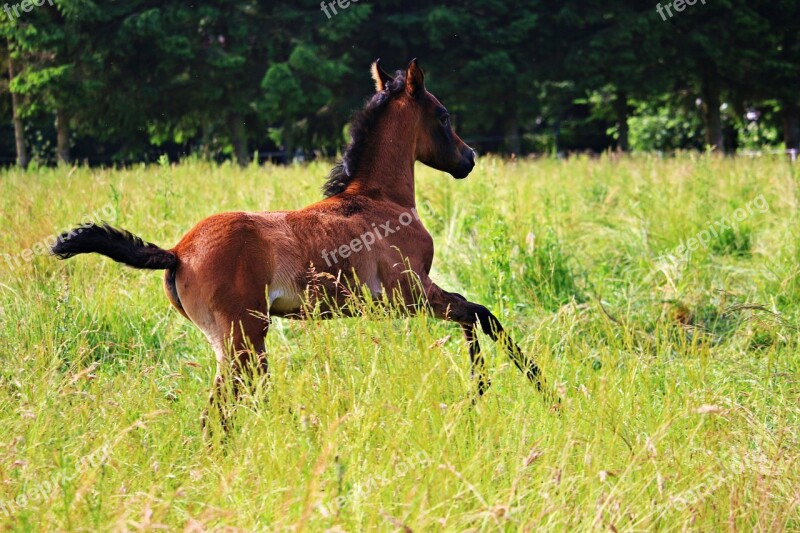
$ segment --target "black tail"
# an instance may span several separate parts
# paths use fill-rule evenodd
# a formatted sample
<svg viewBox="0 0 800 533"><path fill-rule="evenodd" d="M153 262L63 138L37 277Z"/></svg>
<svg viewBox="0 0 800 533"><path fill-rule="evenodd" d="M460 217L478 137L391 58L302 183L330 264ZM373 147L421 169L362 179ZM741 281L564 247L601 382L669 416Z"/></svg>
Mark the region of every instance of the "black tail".
<svg viewBox="0 0 800 533"><path fill-rule="evenodd" d="M138 269L152 269L157 270L174 268L179 263L176 255L153 244L145 242L140 238L124 230L114 228L105 223L99 225L91 224L80 226L59 236L51 249L52 254L61 259L67 259L76 255L86 253L98 253L106 256L116 261Z"/></svg>

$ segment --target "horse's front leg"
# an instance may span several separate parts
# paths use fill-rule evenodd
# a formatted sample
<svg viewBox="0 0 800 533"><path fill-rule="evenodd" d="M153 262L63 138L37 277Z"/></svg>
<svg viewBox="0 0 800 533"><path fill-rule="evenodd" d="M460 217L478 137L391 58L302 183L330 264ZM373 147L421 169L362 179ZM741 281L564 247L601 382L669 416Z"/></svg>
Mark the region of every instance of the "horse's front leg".
<svg viewBox="0 0 800 533"><path fill-rule="evenodd" d="M541 392L542 383L540 370L533 360L526 357L520 348L506 332L496 317L484 306L469 301L459 294L447 292L431 282L426 288L426 295L427 301L435 316L441 319L455 322L461 325L469 348L473 375L478 374L478 394L483 394L489 383L486 373L485 363L476 336L476 331L478 327L495 342L501 343L512 361Z"/></svg>
<svg viewBox="0 0 800 533"><path fill-rule="evenodd" d="M484 358L481 352L479 341L478 342L476 329L474 325L470 325L460 324L469 349L470 362L471 366L471 378L473 382L477 381L477 391L479 396L482 396L491 383L486 367Z"/></svg>

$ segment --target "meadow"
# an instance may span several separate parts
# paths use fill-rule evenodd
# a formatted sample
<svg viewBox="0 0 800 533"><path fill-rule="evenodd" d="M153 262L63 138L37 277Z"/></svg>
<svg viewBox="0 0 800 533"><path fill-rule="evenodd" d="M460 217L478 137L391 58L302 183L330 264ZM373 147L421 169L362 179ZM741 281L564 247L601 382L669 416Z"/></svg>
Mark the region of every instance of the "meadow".
<svg viewBox="0 0 800 533"><path fill-rule="evenodd" d="M111 170L63 167L0 174L0 530L381 531L748 530L800 530L800 168L781 160L683 155L665 159L653 156L523 160L484 158L464 182L417 165L419 213L437 243L433 279L492 309L528 354L534 355L562 401L559 407L546 402L494 345L481 335L493 385L485 397L473 407L466 346L458 328L427 317L383 319L367 308L363 317L330 321L274 321L267 342L271 379L236 406L234 427L223 446L206 446L199 422L216 365L203 334L168 305L159 273L129 269L96 255L58 262L35 243L94 215L168 248L201 218L220 211L296 209L316 200L330 164L234 167L194 161Z"/></svg>

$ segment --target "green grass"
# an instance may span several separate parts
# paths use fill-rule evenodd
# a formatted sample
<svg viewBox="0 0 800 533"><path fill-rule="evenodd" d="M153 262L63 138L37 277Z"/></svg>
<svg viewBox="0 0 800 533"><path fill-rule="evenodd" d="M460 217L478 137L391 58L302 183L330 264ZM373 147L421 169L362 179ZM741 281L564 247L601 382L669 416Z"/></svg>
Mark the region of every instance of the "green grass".
<svg viewBox="0 0 800 533"><path fill-rule="evenodd" d="M365 318L309 323L275 320L267 341L272 375L268 392L244 398L235 413L235 428L224 447L207 448L199 424L214 371L213 355L202 334L169 306L158 273L129 270L104 258L83 256L63 263L41 254L26 260L17 254L94 212L160 245L171 246L202 217L221 211L294 209L316 200L328 165L238 168L197 163L113 171L65 168L0 174L1 252L0 272L0 530L124 530L128 529L359 530L565 530L800 529L800 240L798 169L782 161L686 157L664 160L652 157L555 160L512 163L486 157L465 182L418 166L418 200L431 205L420 213L436 239L435 280L494 311L564 397L560 412L554 412L487 338L482 337L494 386L473 409L466 349L458 329L425 317L381 321ZM677 257L675 249L762 194L769 205L685 256Z"/></svg>

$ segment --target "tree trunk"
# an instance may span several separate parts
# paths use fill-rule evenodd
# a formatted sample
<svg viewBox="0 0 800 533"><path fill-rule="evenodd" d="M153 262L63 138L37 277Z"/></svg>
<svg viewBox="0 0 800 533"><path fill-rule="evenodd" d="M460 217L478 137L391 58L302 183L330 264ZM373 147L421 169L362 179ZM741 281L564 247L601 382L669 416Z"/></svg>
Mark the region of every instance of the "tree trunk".
<svg viewBox="0 0 800 533"><path fill-rule="evenodd" d="M712 76L706 76L703 80L702 90L703 120L705 128L705 144L720 152L724 151L724 142L720 109L721 103L721 96L719 86L716 79Z"/></svg>
<svg viewBox="0 0 800 533"><path fill-rule="evenodd" d="M285 126L284 129L282 139L282 144L285 155L285 163L290 164L294 162L295 149L294 142L294 133L293 129L289 126Z"/></svg>
<svg viewBox="0 0 800 533"><path fill-rule="evenodd" d="M738 149L738 130L731 120L723 125L723 134L724 150L726 155L735 155Z"/></svg>
<svg viewBox="0 0 800 533"><path fill-rule="evenodd" d="M12 113L15 136L17 159L17 163L19 167L26 169L29 163L24 136L24 130L22 121L19 115L19 104L18 95L11 90ZM15 72L13 62L11 55L11 46L9 42L9 56L8 60L9 72L9 84L15 79Z"/></svg>
<svg viewBox="0 0 800 533"><path fill-rule="evenodd" d="M202 131L199 149L200 156L205 160L211 160L214 154L212 156L212 124L208 121L204 119L201 131Z"/></svg>
<svg viewBox="0 0 800 533"><path fill-rule="evenodd" d="M796 150L800 149L800 106L796 104L789 104L784 106L782 119L783 125L783 137L786 150Z"/></svg>
<svg viewBox="0 0 800 533"><path fill-rule="evenodd" d="M228 128L231 142L233 146L234 156L238 164L242 167L247 166L250 162L249 157L247 136L243 117L237 113L233 113L228 118Z"/></svg>
<svg viewBox="0 0 800 533"><path fill-rule="evenodd" d="M518 119L516 112L512 111L505 119L504 128L504 138L505 150L511 154L520 155L521 146L520 133Z"/></svg>
<svg viewBox="0 0 800 533"><path fill-rule="evenodd" d="M553 127L553 154L557 157L559 152L560 134L561 129L560 118L557 117L554 122Z"/></svg>
<svg viewBox="0 0 800 533"><path fill-rule="evenodd" d="M516 86L512 83L507 89L507 91L498 103L502 102L503 106L502 111L503 145L503 149L506 153L519 155L521 147L519 121L518 117L517 94Z"/></svg>
<svg viewBox="0 0 800 533"><path fill-rule="evenodd" d="M614 107L616 116L618 133L617 150L623 152L628 152L629 148L628 101L627 93L618 89L616 96Z"/></svg>
<svg viewBox="0 0 800 533"><path fill-rule="evenodd" d="M70 164L70 153L69 138L70 134L69 125L69 120L65 111L63 108L58 108L56 112L55 128L57 132L57 163Z"/></svg>

